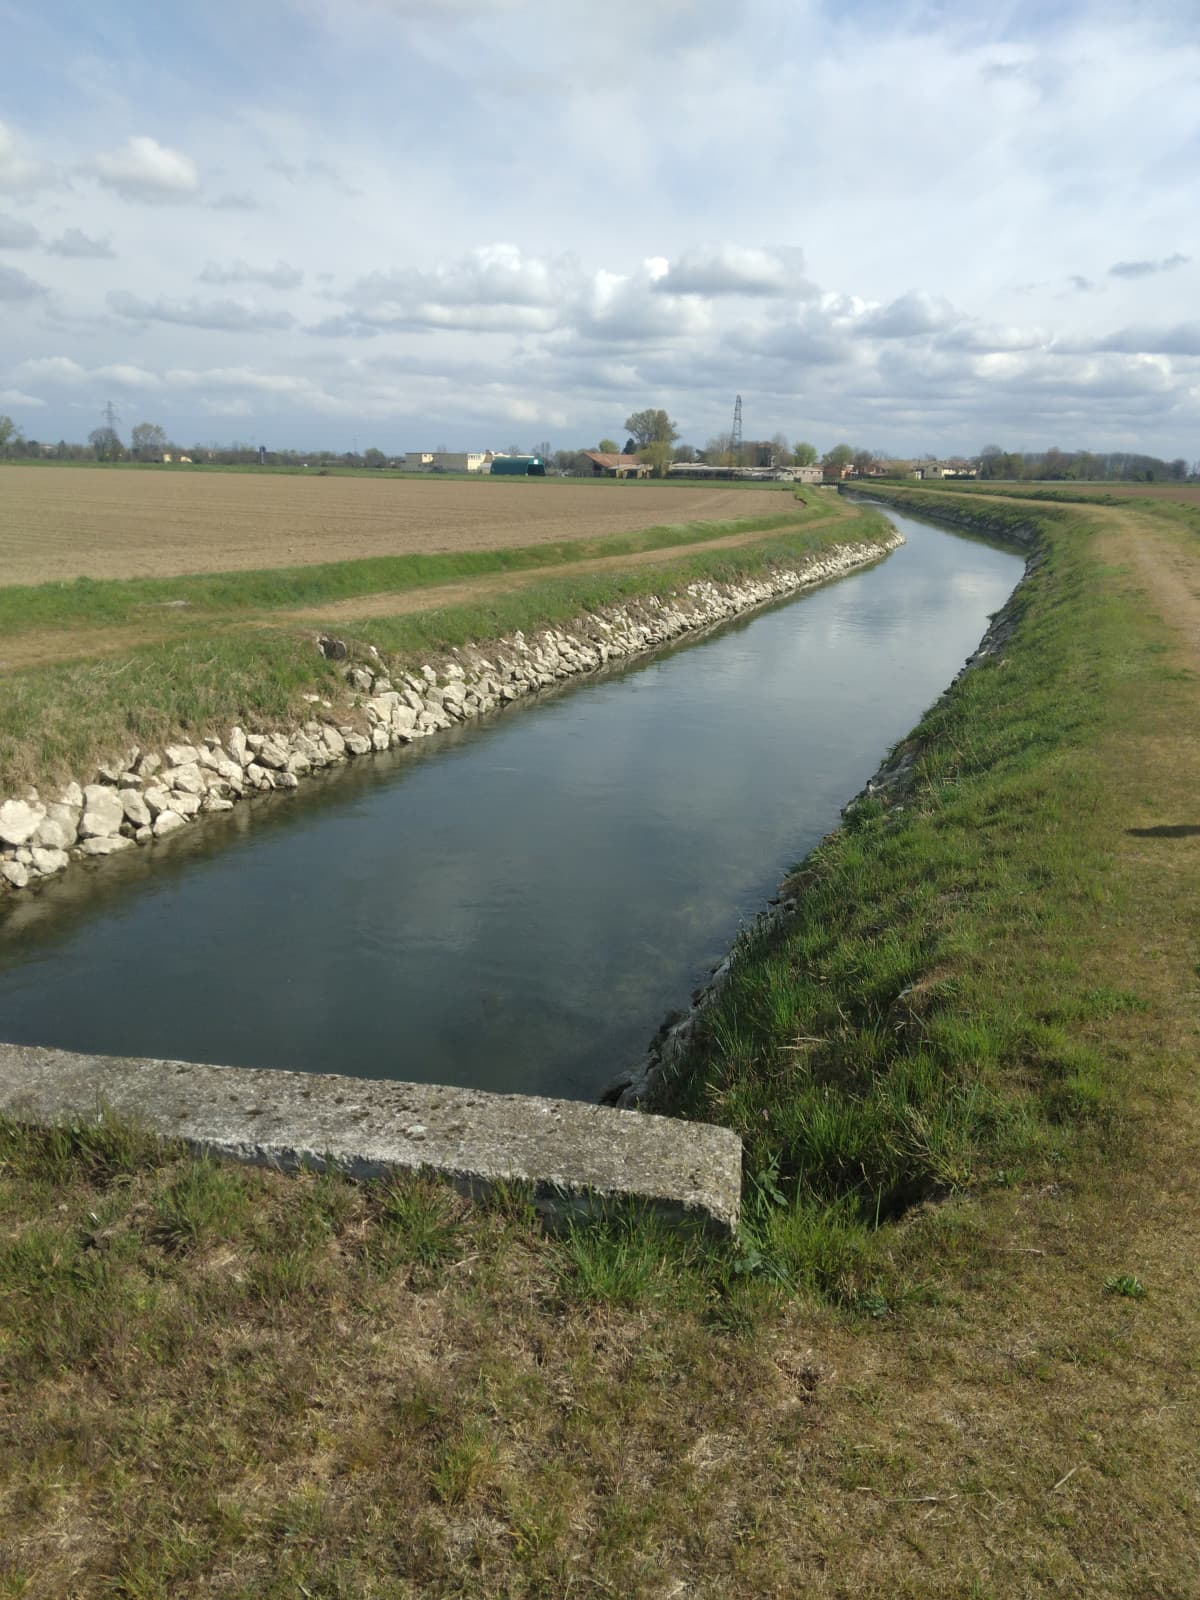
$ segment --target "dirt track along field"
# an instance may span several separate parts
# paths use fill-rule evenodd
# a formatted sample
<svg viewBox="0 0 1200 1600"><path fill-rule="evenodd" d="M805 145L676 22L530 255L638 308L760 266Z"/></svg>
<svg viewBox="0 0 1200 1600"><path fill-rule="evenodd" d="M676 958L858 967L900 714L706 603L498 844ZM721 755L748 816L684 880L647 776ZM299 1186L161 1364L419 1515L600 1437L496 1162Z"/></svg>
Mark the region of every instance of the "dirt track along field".
<svg viewBox="0 0 1200 1600"><path fill-rule="evenodd" d="M720 487L509 480L437 481L165 471L0 467L0 585L33 584L79 577L126 578L306 565L369 556L492 549L612 535L660 525L772 515L788 508L778 491Z"/></svg>

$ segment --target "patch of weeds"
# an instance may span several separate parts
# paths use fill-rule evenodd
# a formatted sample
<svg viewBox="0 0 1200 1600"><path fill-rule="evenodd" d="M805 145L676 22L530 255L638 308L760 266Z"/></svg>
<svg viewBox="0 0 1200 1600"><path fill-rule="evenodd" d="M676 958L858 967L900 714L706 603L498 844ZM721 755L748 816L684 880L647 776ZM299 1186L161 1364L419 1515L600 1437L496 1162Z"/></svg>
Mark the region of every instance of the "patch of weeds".
<svg viewBox="0 0 1200 1600"><path fill-rule="evenodd" d="M687 1296L680 1269L686 1269L690 1253L689 1242L652 1215L632 1211L622 1216L574 1221L556 1243L554 1252L560 1293L566 1298L630 1307L647 1301Z"/></svg>
<svg viewBox="0 0 1200 1600"><path fill-rule="evenodd" d="M454 1506L462 1504L475 1497L489 1476L498 1454L495 1444L486 1428L480 1422L464 1422L451 1436L440 1443L428 1474L429 1487L436 1498L445 1505Z"/></svg>
<svg viewBox="0 0 1200 1600"><path fill-rule="evenodd" d="M249 1196L244 1175L235 1168L206 1157L186 1161L153 1203L155 1215L151 1230L152 1237L168 1251L182 1252L192 1248L203 1239L214 1236L229 1236L240 1230L249 1216Z"/></svg>
<svg viewBox="0 0 1200 1600"><path fill-rule="evenodd" d="M431 1176L400 1177L382 1188L379 1198L378 1220L367 1247L367 1254L378 1271L386 1273L403 1266L432 1269L460 1256L464 1224L464 1208L462 1200L448 1184Z"/></svg>
<svg viewBox="0 0 1200 1600"><path fill-rule="evenodd" d="M1144 1299L1148 1293L1144 1285L1135 1275L1124 1273L1109 1277L1104 1284L1105 1293L1138 1300Z"/></svg>

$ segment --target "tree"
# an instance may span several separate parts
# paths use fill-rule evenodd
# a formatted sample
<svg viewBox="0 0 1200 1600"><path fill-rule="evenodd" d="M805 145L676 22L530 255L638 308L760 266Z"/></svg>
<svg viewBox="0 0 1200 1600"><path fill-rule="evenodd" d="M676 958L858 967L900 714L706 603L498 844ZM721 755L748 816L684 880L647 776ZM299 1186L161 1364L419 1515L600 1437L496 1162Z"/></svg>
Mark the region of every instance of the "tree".
<svg viewBox="0 0 1200 1600"><path fill-rule="evenodd" d="M552 446L550 440L543 440L535 444L531 453L542 458L543 461L547 461L551 458L552 452Z"/></svg>
<svg viewBox="0 0 1200 1600"><path fill-rule="evenodd" d="M0 451L5 451L16 435L18 430L10 416L0 414Z"/></svg>
<svg viewBox="0 0 1200 1600"><path fill-rule="evenodd" d="M845 443L840 443L825 453L822 459L822 465L838 468L842 468L852 463L854 456L853 448Z"/></svg>
<svg viewBox="0 0 1200 1600"><path fill-rule="evenodd" d="M818 459L818 453L814 445L806 441L797 441L793 453L795 466L812 466L816 464Z"/></svg>
<svg viewBox="0 0 1200 1600"><path fill-rule="evenodd" d="M88 436L88 442L98 461L111 461L121 459L124 455L124 446L115 428L106 425L92 430Z"/></svg>
<svg viewBox="0 0 1200 1600"><path fill-rule="evenodd" d="M673 445L679 437L679 431L665 410L648 408L634 413L626 419L625 426L639 450L653 444Z"/></svg>
<svg viewBox="0 0 1200 1600"><path fill-rule="evenodd" d="M654 476L660 478L666 475L673 457L672 443L665 440L655 440L639 449L637 453L639 460L651 466Z"/></svg>
<svg viewBox="0 0 1200 1600"><path fill-rule="evenodd" d="M604 438L599 441L597 448L599 453L614 454L619 453L619 446L617 442L611 439Z"/></svg>
<svg viewBox="0 0 1200 1600"><path fill-rule="evenodd" d="M148 422L143 422L134 426L131 435L131 452L135 459L142 461L160 460L168 445L167 435L161 426Z"/></svg>
<svg viewBox="0 0 1200 1600"><path fill-rule="evenodd" d="M859 450L854 453L853 462L856 473L860 475L865 475L870 467L874 464L875 458L874 452L867 450Z"/></svg>
<svg viewBox="0 0 1200 1600"><path fill-rule="evenodd" d="M364 465L370 468L379 469L387 466L387 458L383 452L376 447L370 447L364 452L363 459Z"/></svg>
<svg viewBox="0 0 1200 1600"><path fill-rule="evenodd" d="M793 464L793 453L785 437L782 432L777 432L770 441L772 459L769 464L776 466L789 466Z"/></svg>

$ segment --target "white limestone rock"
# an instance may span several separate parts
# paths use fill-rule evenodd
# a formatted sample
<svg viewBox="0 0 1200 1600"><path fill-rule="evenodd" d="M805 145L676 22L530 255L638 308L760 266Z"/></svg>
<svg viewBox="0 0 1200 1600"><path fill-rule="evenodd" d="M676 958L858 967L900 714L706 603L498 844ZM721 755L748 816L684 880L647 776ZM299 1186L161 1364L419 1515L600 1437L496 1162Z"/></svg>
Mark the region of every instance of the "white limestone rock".
<svg viewBox="0 0 1200 1600"><path fill-rule="evenodd" d="M170 788L173 793L183 792L198 797L202 796L206 789L205 778L197 762L179 766L162 774L162 783Z"/></svg>
<svg viewBox="0 0 1200 1600"><path fill-rule="evenodd" d="M346 749L352 756L356 757L368 754L373 748L371 739L359 733L352 732L345 736L345 743Z"/></svg>
<svg viewBox="0 0 1200 1600"><path fill-rule="evenodd" d="M159 813L153 825L154 837L162 837L186 825L183 816L173 810L167 809Z"/></svg>
<svg viewBox="0 0 1200 1600"><path fill-rule="evenodd" d="M264 738L257 754L257 764L266 768L280 770L286 768L288 760L288 751L281 743L271 738Z"/></svg>
<svg viewBox="0 0 1200 1600"><path fill-rule="evenodd" d="M107 836L92 836L83 838L78 847L83 854L90 856L105 856L134 847L134 841L130 838L119 835L109 835Z"/></svg>
<svg viewBox="0 0 1200 1600"><path fill-rule="evenodd" d="M201 804L201 797L189 791L175 789L170 792L171 803L169 808L186 819L193 817L199 812Z"/></svg>
<svg viewBox="0 0 1200 1600"><path fill-rule="evenodd" d="M142 793L134 789L118 789L118 797L121 801L126 819L137 828L148 826L152 820L150 810Z"/></svg>
<svg viewBox="0 0 1200 1600"><path fill-rule="evenodd" d="M190 744L169 744L164 747L164 753L168 764L172 767L177 768L189 766L198 762L200 753L196 747Z"/></svg>
<svg viewBox="0 0 1200 1600"><path fill-rule="evenodd" d="M231 758L243 768L249 764L250 756L245 731L239 726L234 726L229 733L228 747Z"/></svg>
<svg viewBox="0 0 1200 1600"><path fill-rule="evenodd" d="M13 888L23 888L27 886L29 881L29 868L14 860L2 860L0 864L0 874Z"/></svg>
<svg viewBox="0 0 1200 1600"><path fill-rule="evenodd" d="M15 846L22 845L33 838L48 812L42 804L10 799L0 805L0 842Z"/></svg>
<svg viewBox="0 0 1200 1600"><path fill-rule="evenodd" d="M81 837L103 839L118 834L125 819L124 806L116 791L104 785L88 785L84 791L84 804L78 831Z"/></svg>
<svg viewBox="0 0 1200 1600"><path fill-rule="evenodd" d="M64 869L69 864L69 857L65 850L37 847L32 849L32 864L40 876L50 876Z"/></svg>

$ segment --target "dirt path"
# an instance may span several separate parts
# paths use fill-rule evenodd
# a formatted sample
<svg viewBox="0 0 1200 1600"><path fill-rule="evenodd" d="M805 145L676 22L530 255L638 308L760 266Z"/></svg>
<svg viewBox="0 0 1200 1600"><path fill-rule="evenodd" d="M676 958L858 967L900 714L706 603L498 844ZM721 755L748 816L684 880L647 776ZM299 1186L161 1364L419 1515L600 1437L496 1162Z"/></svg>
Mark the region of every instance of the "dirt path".
<svg viewBox="0 0 1200 1600"><path fill-rule="evenodd" d="M772 535L757 531L617 556L610 556L399 591L373 593L316 606L214 619L211 614L196 615L185 608L174 609L156 608L137 626L67 628L13 636L0 642L0 673L70 660L111 655L144 645L176 639L193 631L213 628L216 621L272 627L314 626L346 628L350 623L375 617L403 615L457 605L486 603L490 597L515 592L562 577L659 565L696 554L765 541ZM804 531L825 529L845 512L836 512L804 525Z"/></svg>

